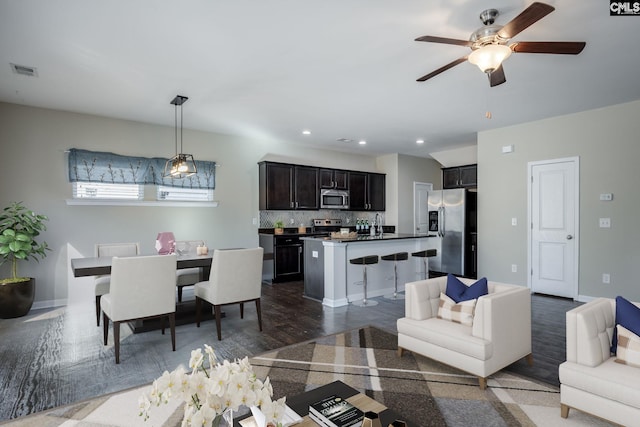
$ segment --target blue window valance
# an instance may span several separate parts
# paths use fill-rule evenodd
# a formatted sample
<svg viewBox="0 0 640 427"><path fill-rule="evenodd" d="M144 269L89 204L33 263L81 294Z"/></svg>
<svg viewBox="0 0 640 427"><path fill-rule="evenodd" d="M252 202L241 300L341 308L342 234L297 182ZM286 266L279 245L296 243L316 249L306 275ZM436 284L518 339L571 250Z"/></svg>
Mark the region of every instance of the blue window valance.
<svg viewBox="0 0 640 427"><path fill-rule="evenodd" d="M196 161L197 173L191 176L180 179L162 176L167 158L151 158L120 155L108 152L99 152L77 149L71 149L68 158L69 182L92 182L130 184L151 184L176 187L204 189L215 189L215 175L216 163L211 161Z"/></svg>

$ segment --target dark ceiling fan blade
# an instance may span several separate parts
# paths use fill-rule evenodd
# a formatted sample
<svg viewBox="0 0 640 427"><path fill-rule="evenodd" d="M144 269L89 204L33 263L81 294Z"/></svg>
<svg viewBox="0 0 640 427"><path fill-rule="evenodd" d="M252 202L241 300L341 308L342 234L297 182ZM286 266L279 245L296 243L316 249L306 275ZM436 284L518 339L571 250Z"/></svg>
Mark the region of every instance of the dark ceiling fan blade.
<svg viewBox="0 0 640 427"><path fill-rule="evenodd" d="M514 37L522 31L555 10L554 7L544 3L535 2L503 27L498 33L499 37L506 40Z"/></svg>
<svg viewBox="0 0 640 427"><path fill-rule="evenodd" d="M444 66L430 73L423 76L416 80L419 82L425 81L461 63L466 61L467 60L467 56L462 56L464 57L459 58Z"/></svg>
<svg viewBox="0 0 640 427"><path fill-rule="evenodd" d="M513 52L534 53L559 54L572 54L576 55L582 52L586 44L585 42L516 42L509 46Z"/></svg>
<svg viewBox="0 0 640 427"><path fill-rule="evenodd" d="M448 38L432 36L421 36L423 37L416 38L415 41L431 42L436 43L440 43L458 45L471 47L471 41L456 39Z"/></svg>
<svg viewBox="0 0 640 427"><path fill-rule="evenodd" d="M504 72L502 65L501 65L496 69L488 74L489 81L490 83L490 87L493 87L501 84L506 82L506 80Z"/></svg>

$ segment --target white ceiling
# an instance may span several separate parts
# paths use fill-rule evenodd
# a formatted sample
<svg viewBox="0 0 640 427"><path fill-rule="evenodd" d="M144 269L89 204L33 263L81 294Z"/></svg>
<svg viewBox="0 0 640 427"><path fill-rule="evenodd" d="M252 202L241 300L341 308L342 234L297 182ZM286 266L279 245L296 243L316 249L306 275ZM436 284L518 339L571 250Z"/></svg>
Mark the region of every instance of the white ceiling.
<svg viewBox="0 0 640 427"><path fill-rule="evenodd" d="M466 39L481 25L478 14L489 7L501 11L496 23L503 25L527 7L532 1L492 0L121 0L0 0L0 101L174 126L172 99L177 93L191 98L184 105L184 128L375 154L396 153L427 157L427 153L476 144L476 132L640 99L640 50L640 16L610 17L606 0L548 0L557 10L516 36L513 41L586 41L586 48L579 56L514 53L504 64L507 83L490 89L487 77L472 64L463 63L424 83L415 79L470 52L466 47L413 41L417 36L430 35ZM13 73L9 63L37 67L37 79ZM364 148L356 143L362 138L368 142ZM301 135L302 129L311 129L312 135ZM484 118L486 110L491 110L493 119ZM426 140L422 147L415 144L418 138ZM348 143L336 141L340 138L353 139Z"/></svg>

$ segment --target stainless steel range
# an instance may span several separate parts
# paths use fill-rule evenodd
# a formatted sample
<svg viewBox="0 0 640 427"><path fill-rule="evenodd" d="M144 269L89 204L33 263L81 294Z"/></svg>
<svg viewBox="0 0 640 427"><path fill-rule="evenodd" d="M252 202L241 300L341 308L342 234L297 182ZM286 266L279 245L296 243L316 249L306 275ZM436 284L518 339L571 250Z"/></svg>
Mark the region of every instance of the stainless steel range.
<svg viewBox="0 0 640 427"><path fill-rule="evenodd" d="M317 235L320 234L325 234L329 236L331 232L335 232L339 231L342 227L342 219L313 219L313 233Z"/></svg>

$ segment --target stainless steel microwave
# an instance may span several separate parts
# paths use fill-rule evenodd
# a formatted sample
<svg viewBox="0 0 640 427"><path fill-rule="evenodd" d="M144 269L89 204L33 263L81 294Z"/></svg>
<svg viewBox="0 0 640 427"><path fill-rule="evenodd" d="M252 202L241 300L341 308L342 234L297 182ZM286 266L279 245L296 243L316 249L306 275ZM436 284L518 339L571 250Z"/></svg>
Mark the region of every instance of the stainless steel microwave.
<svg viewBox="0 0 640 427"><path fill-rule="evenodd" d="M349 209L349 191L345 190L325 189L321 191L321 198L320 203L322 209Z"/></svg>

